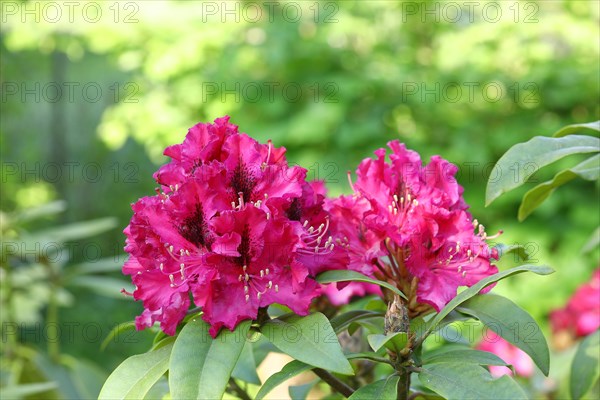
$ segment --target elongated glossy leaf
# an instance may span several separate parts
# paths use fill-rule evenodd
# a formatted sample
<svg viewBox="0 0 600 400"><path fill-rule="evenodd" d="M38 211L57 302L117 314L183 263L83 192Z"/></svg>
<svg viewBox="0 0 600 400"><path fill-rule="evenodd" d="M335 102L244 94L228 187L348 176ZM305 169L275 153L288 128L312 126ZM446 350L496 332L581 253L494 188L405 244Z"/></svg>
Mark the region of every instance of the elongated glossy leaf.
<svg viewBox="0 0 600 400"><path fill-rule="evenodd" d="M260 385L261 383L260 379L256 371L257 367L255 360L251 341L246 341L243 348L239 358L232 373L233 377L253 384Z"/></svg>
<svg viewBox="0 0 600 400"><path fill-rule="evenodd" d="M114 327L108 334L101 344L100 349L103 350L108 346L108 344L112 341L118 342L118 338L126 331L135 331L135 321L129 321L120 324Z"/></svg>
<svg viewBox="0 0 600 400"><path fill-rule="evenodd" d="M384 314L380 312L371 311L367 310L354 310L338 315L331 319L330 323L337 334L341 332L354 322L361 320L379 316L383 316Z"/></svg>
<svg viewBox="0 0 600 400"><path fill-rule="evenodd" d="M592 153L600 151L600 139L591 136L572 135L560 138L535 137L524 143L520 143L512 147L501 157L492 171L486 189L486 207L502 194L520 186L539 169L557 160L569 155L583 153Z"/></svg>
<svg viewBox="0 0 600 400"><path fill-rule="evenodd" d="M454 362L460 362L483 365L504 366L509 367L509 365L499 357L494 354L489 352L466 348L464 349L458 349L452 348L448 351L444 352L439 351L432 355L427 355L423 357L423 363L428 364Z"/></svg>
<svg viewBox="0 0 600 400"><path fill-rule="evenodd" d="M464 290L448 303L431 321L427 323L427 327L424 331L422 335L420 335L418 341L422 340L429 335L446 316L460 304L476 295L484 288L509 276L529 271L541 275L546 275L555 272L552 268L545 266L522 265L495 274L483 279L476 284L469 288Z"/></svg>
<svg viewBox="0 0 600 400"><path fill-rule="evenodd" d="M384 316L374 316L376 317L365 318L351 323L348 328L348 334L352 335L361 327L365 328L368 331L373 334L384 334Z"/></svg>
<svg viewBox="0 0 600 400"><path fill-rule="evenodd" d="M517 244L509 245L503 244L501 243L493 247L498 251L499 258L506 256L511 253L515 255L515 262L523 261L527 261L529 259L529 255L525 247L525 246Z"/></svg>
<svg viewBox="0 0 600 400"><path fill-rule="evenodd" d="M550 359L548 346L541 330L536 322L529 314L507 298L493 294L487 294L474 297L458 306L457 310L463 313L471 315L481 321L490 329L528 354L545 375L548 376Z"/></svg>
<svg viewBox="0 0 600 400"><path fill-rule="evenodd" d="M410 332L414 334L417 337L421 337L431 324L435 314L429 314L424 317L419 317L415 318L410 321ZM471 316L460 313L456 311L452 311L443 318L432 332L436 332L440 330L444 327L458 321L464 321L468 320L473 319ZM442 336L444 331L441 332Z"/></svg>
<svg viewBox="0 0 600 400"><path fill-rule="evenodd" d="M582 249L582 253L586 253L590 252L600 245L600 227L598 227L593 233Z"/></svg>
<svg viewBox="0 0 600 400"><path fill-rule="evenodd" d="M270 342L265 336L260 333L253 330L251 334L251 339L253 343L253 351L256 364L260 366L270 352L278 353L282 352Z"/></svg>
<svg viewBox="0 0 600 400"><path fill-rule="evenodd" d="M265 323L261 329L263 335L273 343L277 348L298 360L317 367L342 374L353 375L353 369L343 354L342 350L336 335L327 318L322 313L314 313L305 317L293 315L273 319Z"/></svg>
<svg viewBox="0 0 600 400"><path fill-rule="evenodd" d="M576 124L569 125L562 128L560 130L553 134L553 137L562 137L585 129L592 130L597 131L595 132L600 132L600 121L595 121L595 122Z"/></svg>
<svg viewBox="0 0 600 400"><path fill-rule="evenodd" d="M407 298L399 289L392 285L386 282L370 278L358 272L350 270L335 270L331 271L327 271L322 273L317 276L317 281L323 284L337 282L351 281L362 282L370 283L375 284L388 289L405 299Z"/></svg>
<svg viewBox="0 0 600 400"><path fill-rule="evenodd" d="M106 218L98 219L75 223L45 230L36 232L34 237L47 238L55 242L61 242L80 239L90 237L109 230L117 226L117 219L112 217Z"/></svg>
<svg viewBox="0 0 600 400"><path fill-rule="evenodd" d="M265 382L260 389L256 396L256 400L260 400L264 398L269 392L282 383L291 378L305 371L312 369L312 366L304 363L297 360L294 360L284 366L282 370L270 376Z"/></svg>
<svg viewBox="0 0 600 400"><path fill-rule="evenodd" d="M173 348L171 344L154 351L130 357L123 362L113 371L104 384L100 393L99 399L113 400L116 399L142 399L150 389L167 370L169 363L169 357Z"/></svg>
<svg viewBox="0 0 600 400"><path fill-rule="evenodd" d="M48 381L56 382L57 386L56 391L60 398L73 399L71 398L79 399L84 395L78 390L77 386L73 380L71 374L71 370L64 365L53 362L45 353L37 352L33 357L34 364ZM4 398L2 389L0 391L0 397Z"/></svg>
<svg viewBox="0 0 600 400"><path fill-rule="evenodd" d="M40 383L32 383L15 385L11 386L7 386L2 388L2 399L19 399L24 397L36 395L55 389L57 386L57 382L44 382Z"/></svg>
<svg viewBox="0 0 600 400"><path fill-rule="evenodd" d="M27 221L38 219L43 217L60 213L66 210L66 202L62 200L58 200L35 207L25 209L21 211L15 216L15 220L19 221L21 223Z"/></svg>
<svg viewBox="0 0 600 400"><path fill-rule="evenodd" d="M108 374L101 367L83 358L71 358L68 362L70 375L74 385L81 394L81 398L86 399L92 399L97 398L103 384L107 380Z"/></svg>
<svg viewBox="0 0 600 400"><path fill-rule="evenodd" d="M317 379L302 385L292 386L288 387L288 392L292 400L306 400L310 390L320 381Z"/></svg>
<svg viewBox="0 0 600 400"><path fill-rule="evenodd" d="M246 335L250 327L250 321L245 321L238 325L233 333L224 328L214 340L208 333L210 326L200 318L196 317L187 323L178 336L174 344L169 365L169 385L173 399L220 399L225 391L228 382L246 341Z"/></svg>
<svg viewBox="0 0 600 400"><path fill-rule="evenodd" d="M408 341L408 336L406 332L397 332L389 335L375 334L368 335L367 339L371 347L375 351L377 351L384 346L388 349L392 351L398 352L402 350L406 345Z"/></svg>
<svg viewBox="0 0 600 400"><path fill-rule="evenodd" d="M66 271L70 275L83 275L95 273L100 273L118 271L122 270L123 264L123 260L116 257L107 257L94 261L90 261L68 267Z"/></svg>
<svg viewBox="0 0 600 400"><path fill-rule="evenodd" d="M600 330L585 338L579 345L572 364L570 374L570 392L573 399L580 399L588 392L594 383L600 379Z"/></svg>
<svg viewBox="0 0 600 400"><path fill-rule="evenodd" d="M600 155L595 155L582 162L570 169L564 170L556 174L552 180L539 184L527 192L524 196L518 211L518 218L521 222L538 207L553 193L555 189L578 177L590 181L598 180L600 176Z"/></svg>
<svg viewBox="0 0 600 400"><path fill-rule="evenodd" d="M397 388L399 377L395 375L391 376L364 386L353 393L349 398L349 400L362 400L385 399L395 399L396 397Z"/></svg>
<svg viewBox="0 0 600 400"><path fill-rule="evenodd" d="M506 399L517 400L521 399L525 400L528 398L526 394L522 389L513 379L506 375L495 380L486 369L476 364L471 364L463 362L455 362L453 363L439 363L427 365L422 367L422 372L419 373L419 379L423 385L448 399L468 399L491 400Z"/></svg>
<svg viewBox="0 0 600 400"><path fill-rule="evenodd" d="M163 347L174 344L175 340L176 340L177 336L171 336L165 335L165 337L161 339L154 342L151 348L152 351L157 350Z"/></svg>

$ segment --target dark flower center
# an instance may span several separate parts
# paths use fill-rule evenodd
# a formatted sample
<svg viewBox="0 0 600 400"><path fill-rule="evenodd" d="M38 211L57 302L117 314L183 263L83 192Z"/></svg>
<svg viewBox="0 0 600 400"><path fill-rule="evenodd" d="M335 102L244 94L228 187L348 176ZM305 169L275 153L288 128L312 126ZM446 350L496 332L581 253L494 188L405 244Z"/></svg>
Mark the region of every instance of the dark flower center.
<svg viewBox="0 0 600 400"><path fill-rule="evenodd" d="M199 247L203 246L209 249L213 241L208 228L206 221L205 222L202 206L199 202L198 204L196 204L194 212L184 220L183 224L179 229L179 233L187 240Z"/></svg>
<svg viewBox="0 0 600 400"><path fill-rule="evenodd" d="M300 220L302 213L302 207L300 202L298 198L295 198L291 203L289 207L286 212L287 217L291 220L296 221L300 221Z"/></svg>
<svg viewBox="0 0 600 400"><path fill-rule="evenodd" d="M251 201L251 196L256 183L254 176L252 174L240 160L240 162L235 169L230 183L234 191L234 197L238 198L237 197L239 193L242 193L243 200L247 202Z"/></svg>
<svg viewBox="0 0 600 400"><path fill-rule="evenodd" d="M241 241L237 249L240 255L236 260L240 266L248 265L249 261L251 258L250 237L249 226L245 225L241 235Z"/></svg>

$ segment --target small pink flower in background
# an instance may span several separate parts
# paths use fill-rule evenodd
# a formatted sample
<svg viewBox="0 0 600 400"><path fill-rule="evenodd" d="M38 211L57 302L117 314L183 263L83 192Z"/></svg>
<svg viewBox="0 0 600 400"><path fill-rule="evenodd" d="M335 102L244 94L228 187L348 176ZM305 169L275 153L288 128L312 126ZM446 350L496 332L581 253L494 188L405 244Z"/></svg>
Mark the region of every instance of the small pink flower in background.
<svg viewBox="0 0 600 400"><path fill-rule="evenodd" d="M564 308L552 311L550 315L550 320L554 334L567 333L573 337L581 337L586 336L595 331L600 327L600 268L594 272L590 281L580 286L568 302Z"/></svg>
<svg viewBox="0 0 600 400"><path fill-rule="evenodd" d="M323 294L325 294L332 305L339 306L348 304L353 297L362 297L371 294L376 294L381 296L381 290L378 285L360 282L351 282L344 285L341 283L335 283L324 285Z"/></svg>
<svg viewBox="0 0 600 400"><path fill-rule="evenodd" d="M458 286L471 286L484 278L497 272L497 268L489 262L498 255L487 247L484 227L472 220L462 196L463 189L454 178L458 168L437 156L432 157L428 165L423 166L418 153L408 150L396 140L387 144L392 150L386 163L386 149L375 150L376 159L366 158L358 167L353 196L344 196L326 203L326 207L332 216L332 230L348 248L350 260L350 269L394 283L410 297L409 310L413 316L434 308L437 312L456 295Z"/></svg>
<svg viewBox="0 0 600 400"><path fill-rule="evenodd" d="M274 303L286 305L297 314L306 315L312 299L320 294L320 290L313 276L324 270L344 267L347 263L347 252L342 246L336 247L329 226L329 214L323 209L324 191L322 183L306 183L306 169L287 165L284 149L262 144L242 133L225 117L215 120L214 124L198 124L190 129L183 143L169 147L164 152L173 160L160 168L154 176L161 187L155 196L142 198L132 206L134 214L129 225L124 232L127 236L125 250L131 255L123 268L123 273L131 276L136 288L132 296L144 302L144 313L135 319L137 328L142 329L158 322L165 333L172 335L193 301L203 312L202 318L211 325L210 335L216 336L222 325L231 330L242 321L256 318L259 309Z"/></svg>
<svg viewBox="0 0 600 400"><path fill-rule="evenodd" d="M513 366L517 375L524 377L529 377L533 375L534 369L534 365L532 360L527 354L517 347L508 342L490 330L487 330L484 339L475 347L479 350L490 352L496 355L508 364ZM492 376L497 377L504 375L513 375L509 368L502 366L489 366L490 372Z"/></svg>

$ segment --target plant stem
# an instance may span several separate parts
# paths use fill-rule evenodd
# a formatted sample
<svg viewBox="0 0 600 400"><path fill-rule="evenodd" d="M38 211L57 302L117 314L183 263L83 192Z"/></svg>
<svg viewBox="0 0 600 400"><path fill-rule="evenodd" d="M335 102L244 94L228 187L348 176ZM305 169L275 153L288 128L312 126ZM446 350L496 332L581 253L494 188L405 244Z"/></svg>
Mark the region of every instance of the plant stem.
<svg viewBox="0 0 600 400"><path fill-rule="evenodd" d="M410 336L406 347L397 352L389 352L399 379L396 395L398 400L407 400L410 392L411 363L412 341ZM393 301L389 303L384 322L384 331L386 335L402 332L410 335L410 322L408 316L408 310L402 299L399 295L394 295Z"/></svg>
<svg viewBox="0 0 600 400"><path fill-rule="evenodd" d="M245 400L252 400L250 397L243 388L241 388L235 380L235 379L231 378L229 381L230 386L232 390L240 399Z"/></svg>
<svg viewBox="0 0 600 400"><path fill-rule="evenodd" d="M332 374L327 371L320 368L315 368L311 370L320 378L338 392L346 397L350 397L354 393L354 389L349 386L337 378Z"/></svg>
<svg viewBox="0 0 600 400"><path fill-rule="evenodd" d="M196 308L189 309L186 313L186 315L190 315L195 314L201 311L201 307L194 307Z"/></svg>
<svg viewBox="0 0 600 400"><path fill-rule="evenodd" d="M399 367L397 370L400 379L397 386L397 400L406 400L409 398L411 373L407 369L403 367Z"/></svg>

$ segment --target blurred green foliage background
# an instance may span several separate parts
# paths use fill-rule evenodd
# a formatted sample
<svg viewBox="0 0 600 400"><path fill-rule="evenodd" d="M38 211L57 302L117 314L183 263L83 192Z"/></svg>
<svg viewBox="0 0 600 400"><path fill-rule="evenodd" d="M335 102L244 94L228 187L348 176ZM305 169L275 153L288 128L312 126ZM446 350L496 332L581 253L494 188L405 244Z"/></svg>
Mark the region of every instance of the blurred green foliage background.
<svg viewBox="0 0 600 400"><path fill-rule="evenodd" d="M503 283L496 288L526 309L547 329L547 312L562 305L598 264L598 249L583 255L581 250L598 224L598 185L576 180L557 193L522 224L515 220L522 189L484 209L485 183L495 161L511 146L535 135L550 135L564 125L600 119L599 3L595 1L410 2L356 1L222 2L199 1L77 2L2 2L0 41L2 191L0 201L4 228L8 217L54 200L65 200L66 208L62 214L21 223L12 234L103 217L117 218L110 231L75 242L65 272L74 264L110 258L112 265L124 262L122 231L131 216L130 204L155 189L151 174L167 159L161 153L166 146L181 142L189 126L228 114L241 130L262 141L272 139L277 146L287 146L289 159L309 169L309 177L326 180L332 194L349 193L346 172L389 140L400 139L426 159L437 153L460 166L460 180L473 213L491 234L503 229L499 242L524 244L537 262L551 265L558 271L550 277L520 276ZM59 309L59 321L98 322L104 337L117 323L131 320L142 308L126 298L111 298L75 287L72 300ZM137 334L133 344L120 341L100 352L100 341L84 340L81 334L69 343L62 334L63 353L93 361L98 371L109 372L127 355L144 350L151 335ZM22 338L29 345L43 348L46 344L33 334ZM538 183L553 175L554 170L535 173ZM119 273L108 268L103 276L118 279ZM88 243L96 249L93 256L81 250ZM30 324L47 318L40 315L24 320ZM579 160L574 156L560 165L573 165Z"/></svg>

